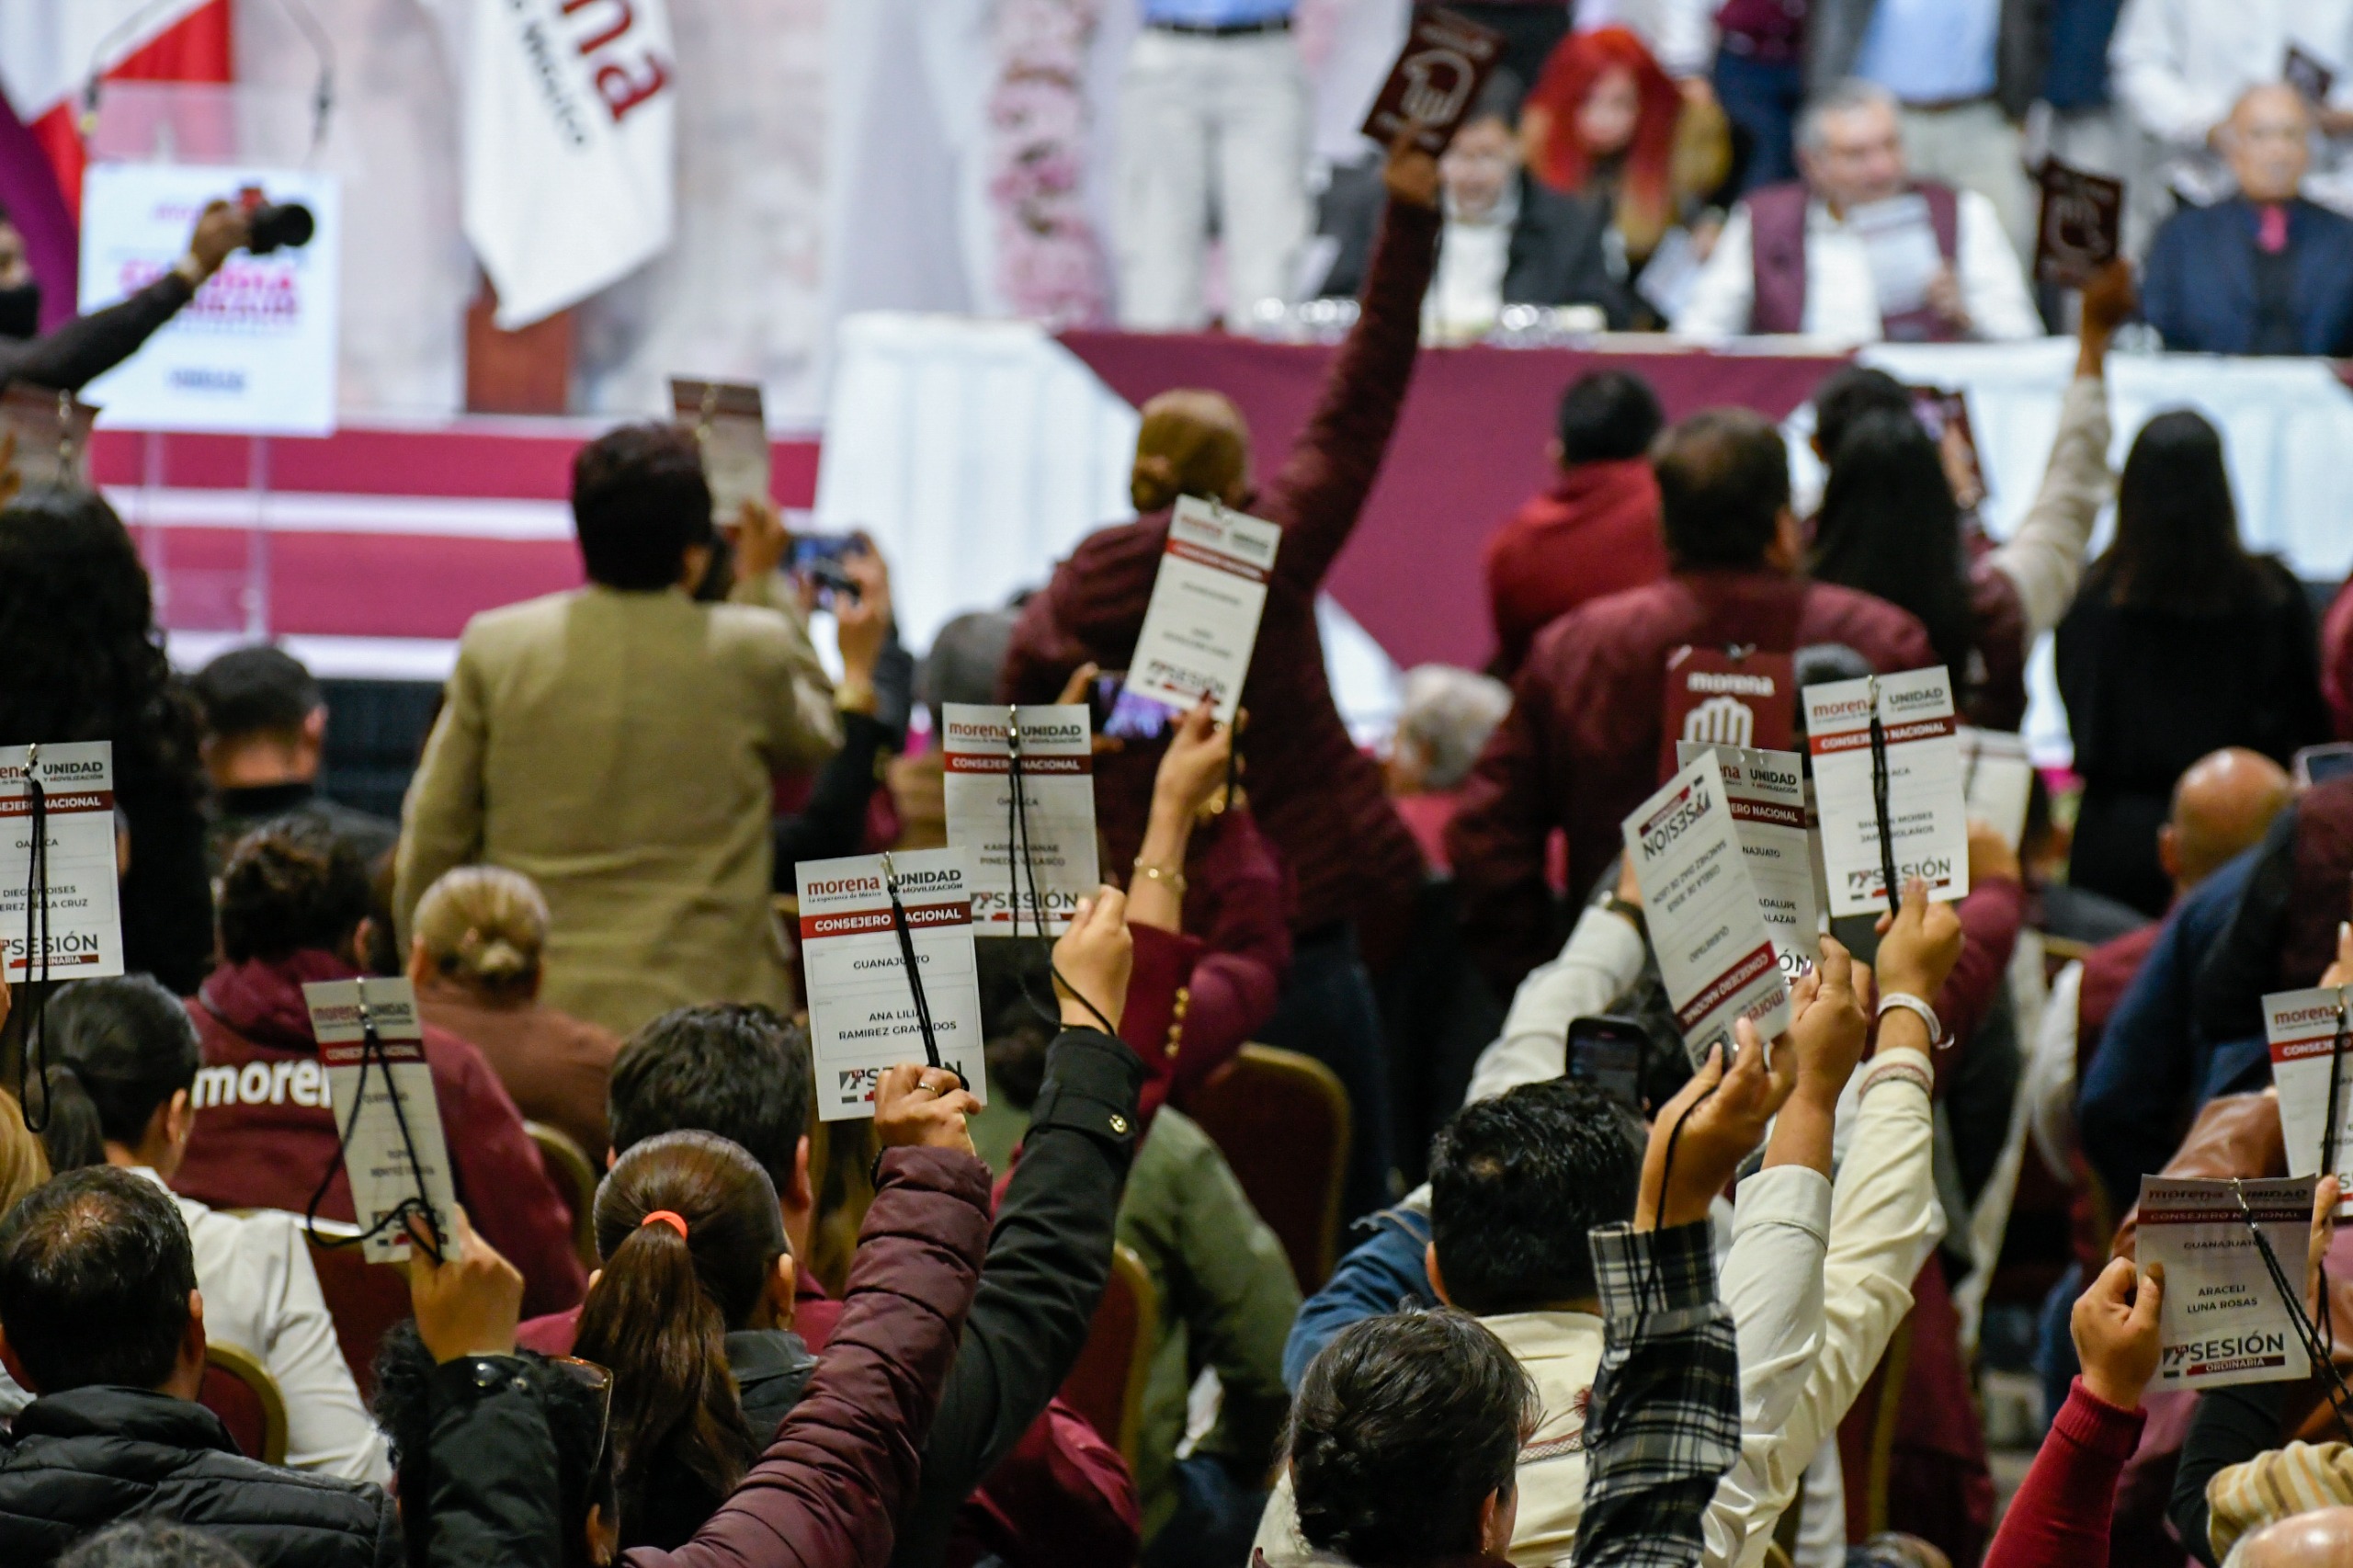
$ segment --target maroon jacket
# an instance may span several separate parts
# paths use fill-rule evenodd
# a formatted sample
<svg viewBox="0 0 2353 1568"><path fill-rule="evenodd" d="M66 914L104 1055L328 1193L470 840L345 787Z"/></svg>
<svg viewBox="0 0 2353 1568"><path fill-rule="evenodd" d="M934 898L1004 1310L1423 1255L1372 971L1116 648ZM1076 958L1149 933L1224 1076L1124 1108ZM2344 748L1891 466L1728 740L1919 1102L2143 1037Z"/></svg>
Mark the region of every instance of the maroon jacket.
<svg viewBox="0 0 2353 1568"><path fill-rule="evenodd" d="M1807 295L1806 219L1811 195L1803 182L1792 181L1752 190L1743 199L1751 221L1752 300L1749 331L1753 334L1793 334L1802 332ZM1915 182L1912 189L1927 199L1930 223L1941 257L1950 267L1958 252L1958 197L1950 187L1932 182ZM1936 311L1923 307L1883 321L1884 336L1893 341L1950 341L1958 335Z"/></svg>
<svg viewBox="0 0 2353 1568"><path fill-rule="evenodd" d="M1251 720L1241 740L1248 790L1261 825L1298 878L1292 929L1302 935L1349 918L1404 908L1422 878L1420 857L1411 835L1388 803L1379 766L1357 748L1339 716L1327 679L1314 611L1316 593L1357 522L1396 423L1416 355L1421 301L1434 264L1439 217L1436 210L1391 205L1365 282L1362 313L1332 364L1319 404L1278 478L1251 509L1284 530L1249 675L1241 696ZM1166 543L1169 517L1165 511L1092 533L1029 603L1015 631L1000 685L1008 701L1051 702L1073 668L1091 659L1108 671L1129 665ZM1127 865L1142 842L1155 758L1136 753L1097 759L1097 805L1113 867Z"/></svg>
<svg viewBox="0 0 2353 1568"><path fill-rule="evenodd" d="M2140 1437L2147 1416L2144 1409L2120 1410L2091 1394L2078 1377L2006 1512L1984 1561L1984 1568L2095 1568L2110 1561L2109 1529L2118 1481Z"/></svg>
<svg viewBox="0 0 2353 1568"><path fill-rule="evenodd" d="M988 1232L987 1170L971 1154L928 1148L886 1149L877 1162L877 1194L863 1224L841 1316L805 1393L762 1457L716 1514L676 1551L634 1549L622 1559L627 1568L728 1568L753 1562L822 1568L880 1568L892 1554L894 1519L915 1492L918 1466L977 1285Z"/></svg>
<svg viewBox="0 0 2353 1568"><path fill-rule="evenodd" d="M1582 464L1562 472L1545 493L1528 500L1490 540L1485 551L1485 573L1498 650L1494 672L1506 680L1518 672L1535 636L1554 619L1596 598L1661 579L1670 569L1660 524L1660 496L1654 474L1646 457Z"/></svg>
<svg viewBox="0 0 2353 1568"><path fill-rule="evenodd" d="M1529 969L1557 950L1545 878L1547 836L1557 827L1567 835L1570 892L1579 895L1603 873L1620 850L1621 819L1657 787L1665 658L1677 647L1748 644L1782 653L1815 643L1845 643L1883 672L1908 670L1938 662L1917 619L1871 596L1759 570L1689 572L1589 603L1552 624L1538 638L1515 683L1513 708L1476 764L1447 839L1469 935L1500 995L1507 995Z"/></svg>
<svg viewBox="0 0 2353 1568"><path fill-rule="evenodd" d="M1182 1107L1211 1073L1233 1058L1274 1012L1291 957L1282 873L1246 809L1227 813L1195 833L1186 869L1190 885L1183 907L1187 935L1132 925L1134 964L1120 1023L1120 1036L1136 1052L1147 1074L1139 1107L1145 1126L1164 1100Z"/></svg>
<svg viewBox="0 0 2353 1568"><path fill-rule="evenodd" d="M359 971L325 951L302 951L283 961L223 965L186 1005L200 1036L204 1067L197 1084L195 1129L172 1187L185 1196L218 1208L267 1208L303 1213L323 1176L334 1172L319 1208L320 1217L349 1221L356 1217L348 1180L338 1158L337 1127L300 987L304 983L354 978ZM427 1025L424 1041L458 1198L475 1226L525 1277L524 1312L538 1314L574 1306L585 1292L585 1273L573 1247L571 1221L513 1102L480 1052L470 1043Z"/></svg>

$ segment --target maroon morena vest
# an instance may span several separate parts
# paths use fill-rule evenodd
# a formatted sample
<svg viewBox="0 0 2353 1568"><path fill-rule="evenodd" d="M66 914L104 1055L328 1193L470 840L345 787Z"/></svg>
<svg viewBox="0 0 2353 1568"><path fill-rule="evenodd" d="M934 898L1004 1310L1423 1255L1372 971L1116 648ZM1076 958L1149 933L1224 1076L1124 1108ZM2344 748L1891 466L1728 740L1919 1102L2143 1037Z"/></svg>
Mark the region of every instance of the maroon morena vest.
<svg viewBox="0 0 2353 1568"><path fill-rule="evenodd" d="M1795 181L1761 187L1744 198L1750 217L1753 281L1750 334L1796 334L1802 331L1807 291L1805 240L1808 187ZM1958 199L1951 187L1933 182L1915 182L1910 188L1927 199L1931 225L1940 255L1949 266L1958 253ZM1952 341L1957 335L1940 315L1926 306L1883 320L1883 335L1889 341Z"/></svg>

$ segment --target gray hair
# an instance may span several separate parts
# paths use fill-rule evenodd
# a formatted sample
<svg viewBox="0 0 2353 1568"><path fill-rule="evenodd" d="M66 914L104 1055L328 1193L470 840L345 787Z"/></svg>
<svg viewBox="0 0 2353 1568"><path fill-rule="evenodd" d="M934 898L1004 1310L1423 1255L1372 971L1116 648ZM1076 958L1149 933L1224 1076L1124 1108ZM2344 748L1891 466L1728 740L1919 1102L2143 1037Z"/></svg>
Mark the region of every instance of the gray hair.
<svg viewBox="0 0 2353 1568"><path fill-rule="evenodd" d="M1808 100L1797 122L1794 132L1795 146L1803 151L1819 152L1825 139L1824 122L1832 117L1868 108L1882 108L1894 115L1900 108L1896 97L1881 85L1861 78L1847 76Z"/></svg>
<svg viewBox="0 0 2353 1568"><path fill-rule="evenodd" d="M941 709L948 703L988 703L995 701L998 677L1007 654L1017 618L1012 610L971 611L954 618L941 627L916 673L916 697L929 710L935 734L944 733Z"/></svg>
<svg viewBox="0 0 2353 1568"><path fill-rule="evenodd" d="M1453 789L1464 779L1513 703L1510 691L1502 682L1469 670L1444 665L1421 665L1404 676L1402 703L1396 727L1397 740L1413 743L1427 759L1427 786L1435 791Z"/></svg>

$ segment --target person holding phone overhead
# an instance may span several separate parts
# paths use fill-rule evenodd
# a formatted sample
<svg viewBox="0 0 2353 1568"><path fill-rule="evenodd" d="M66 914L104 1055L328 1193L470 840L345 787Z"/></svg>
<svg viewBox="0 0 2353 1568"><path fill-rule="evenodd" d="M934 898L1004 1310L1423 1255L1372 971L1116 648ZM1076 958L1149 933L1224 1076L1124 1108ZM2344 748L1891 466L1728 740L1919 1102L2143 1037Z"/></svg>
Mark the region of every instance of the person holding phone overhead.
<svg viewBox="0 0 2353 1568"><path fill-rule="evenodd" d="M1237 410L1216 392L1165 392L1146 403L1131 487L1140 517L1090 535L1023 609L1000 681L1000 698L1027 703L1053 700L1077 665L1127 668L1167 544L1171 507L1185 494L1208 497L1272 522L1283 530L1242 702L1252 717L1240 743L1243 776L1259 821L1296 877L1294 966L1282 1002L1260 1040L1309 1051L1333 1066L1350 1094L1355 1131L1343 1217L1369 1211L1385 1199L1389 1157L1380 1020L1358 936L1377 915L1406 912L1424 872L1415 842L1387 800L1378 765L1356 748L1334 705L1315 619L1315 594L1358 518L1398 415L1415 360L1421 301L1432 275L1439 222L1436 160L1412 147L1409 131L1392 151L1384 175L1390 197L1362 296L1362 312L1332 363L1317 406L1280 472L1262 494L1250 484L1249 435ZM1136 746L1097 763L1098 817L1114 868L1131 863L1142 846L1155 767L1154 748Z"/></svg>

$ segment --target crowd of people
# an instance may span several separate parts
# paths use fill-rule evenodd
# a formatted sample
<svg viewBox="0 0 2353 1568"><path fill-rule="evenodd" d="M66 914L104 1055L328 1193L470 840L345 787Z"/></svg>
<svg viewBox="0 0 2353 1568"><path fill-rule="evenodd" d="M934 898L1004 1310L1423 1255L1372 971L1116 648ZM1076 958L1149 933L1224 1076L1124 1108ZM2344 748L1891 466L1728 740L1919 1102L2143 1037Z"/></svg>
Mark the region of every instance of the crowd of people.
<svg viewBox="0 0 2353 1568"><path fill-rule="evenodd" d="M322 686L285 650L255 645L175 674L135 541L100 494L0 475L0 746L111 742L124 976L63 982L17 963L0 1019L0 1561L32 1565L1926 1565L2339 1562L2353 1538L2353 1436L2317 1380L2155 1392L2165 1270L2135 1258L2143 1177L2286 1174L2262 997L2353 979L2353 776L2315 777L2310 748L2353 738L2353 617L2242 542L2222 437L2188 410L2148 420L2115 472L2106 366L2114 336L2165 288L2211 306L2171 236L2081 290L2076 358L2040 493L2006 539L1980 528L1982 485L1915 389L1854 366L1821 381L1810 427L1828 481L1802 516L1781 428L1738 407L1669 417L1640 376L1599 370L1563 391L1549 485L1491 536L1492 665L1412 671L1391 743L1361 749L1336 708L1314 613L1396 429L1429 315L1537 250L1466 257L1459 230L1559 210L1557 184L1608 178L1607 227L1654 267L1705 197L1707 122L1742 126L1746 167L1773 169L1752 101L1818 50L1845 58L1786 132L1813 190L1736 211L1693 287L1726 320L1850 310L1864 247L1837 212L1904 184L1906 137L1964 165L2003 125L2012 60L1922 49L1924 18L1971 9L1989 51L2014 6L1724 6L1711 91L1608 29L1545 39L1549 7L1496 6L1538 85L1525 108L1490 97L1443 159L1399 141L1362 210L1355 315L1297 440L1271 455L1217 392L1169 392L1142 410L1130 500L1029 593L950 620L919 661L901 642L881 553L862 541L824 585L795 574L784 517L756 499L721 517L691 430L627 424L579 449L571 500L585 586L481 614L467 628L397 823L335 800ZM1810 685L1943 666L1966 723L2015 732L2047 635L2075 746L2073 774L2035 776L2020 823L1971 822L1965 898L1908 883L1889 911L1809 932L1786 1031L1685 1045L1620 825L1672 767L1666 672L1694 648L1789 655L1798 733ZM805 862L944 843L948 704L1079 701L1134 656L1181 497L1248 512L1281 530L1236 718L1177 714L1159 740L1100 741L1091 778L1105 881L1060 934L978 944L984 1082L915 1062L881 1074L868 1119L825 1121L787 900ZM356 1272L349 1136L302 988L394 975L410 981L457 1212L444 1231L413 1215L401 1278ZM1271 1046L1342 1110L1315 1199L1331 1258L1298 1246L1260 1184L1288 1152L1238 1141L1219 1089ZM1949 269L1922 307L1947 331L2039 331L1995 192L1929 198ZM2261 256L2333 232L2252 171L2310 105L2197 60ZM1978 1381L1998 1313L2039 1323L2040 1452L1998 1511ZM1279 73L1282 5L1159 28L1168 71ZM2130 0L2113 46L2128 102L2154 101L2157 43L2192 49L2203 7ZM1134 1321L1115 1420L1072 1382L1115 1287ZM2333 1333L2336 1177L2314 1195L2300 1308ZM1588 1074L1569 1041L1594 1018L1646 1040L1632 1086ZM184 288L242 237L217 213L199 223ZM246 1452L237 1369L261 1388L266 1453ZM30 899L24 835L0 845L0 888ZM2288 330L2264 284L2251 297L2259 342ZM0 366L28 381L55 354L37 344Z"/></svg>
<svg viewBox="0 0 2353 1568"><path fill-rule="evenodd" d="M2149 271L2142 317L2169 348L2239 354L2344 354L2353 334L2353 15L2333 0L1497 0L1445 6L1500 35L1500 60L1443 159L1445 238L1425 312L1434 334L1473 337L1513 324L1510 306L1576 307L1560 319L1588 330L1665 331L1703 341L1791 333L1845 342L2016 340L2069 324L2062 293L2033 287L2040 175L2047 159L2124 183L2123 244ZM1379 159L1308 155L1317 114L1293 32L1329 28L1296 0L1139 0L1142 25L1120 85L1113 230L1121 324L1143 330L1197 327L1209 318L1211 245L1222 259L1223 321L1242 330L1303 299L1356 295L1380 210Z"/></svg>

